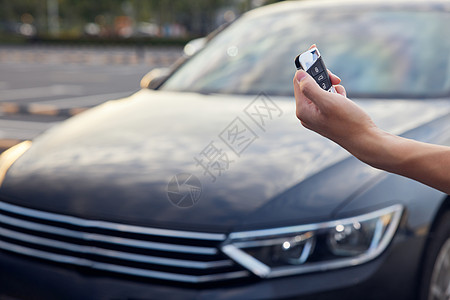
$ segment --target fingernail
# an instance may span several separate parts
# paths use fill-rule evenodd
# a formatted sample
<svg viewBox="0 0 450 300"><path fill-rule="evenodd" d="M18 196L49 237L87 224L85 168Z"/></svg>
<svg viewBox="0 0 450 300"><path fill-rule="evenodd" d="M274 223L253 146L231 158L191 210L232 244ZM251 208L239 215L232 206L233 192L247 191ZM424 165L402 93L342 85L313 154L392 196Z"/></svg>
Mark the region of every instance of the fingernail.
<svg viewBox="0 0 450 300"><path fill-rule="evenodd" d="M299 70L298 72L297 70L296 78L298 82L299 82L305 78L307 74L305 71L301 70Z"/></svg>

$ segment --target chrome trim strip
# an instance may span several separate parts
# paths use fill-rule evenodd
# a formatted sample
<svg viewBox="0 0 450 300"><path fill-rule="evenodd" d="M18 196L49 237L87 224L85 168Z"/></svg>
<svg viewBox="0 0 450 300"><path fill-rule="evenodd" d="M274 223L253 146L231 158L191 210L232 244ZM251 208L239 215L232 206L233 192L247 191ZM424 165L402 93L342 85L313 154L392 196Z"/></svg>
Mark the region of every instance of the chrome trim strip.
<svg viewBox="0 0 450 300"><path fill-rule="evenodd" d="M53 253L48 253L44 251L29 248L5 242L0 240L0 248L9 251L20 254L39 258L61 263L65 263L75 265L87 267L94 269L144 277L183 282L194 283L201 283L222 280L246 277L251 274L247 271L238 271L218 274L197 276L180 274L176 274L164 272L140 269L129 267L116 265L105 263Z"/></svg>
<svg viewBox="0 0 450 300"><path fill-rule="evenodd" d="M229 235L237 239L236 244L230 239L227 243L222 246L222 251L231 258L255 274L263 278L270 278L307 273L317 271L323 271L345 267L358 265L369 261L377 257L386 249L393 237L399 225L403 210L403 206L398 204L366 214L334 221L307 225L292 226L288 227L233 233ZM386 215L392 214L392 219L387 227L383 237L380 239L376 248L371 248L366 252L357 256L353 257L313 263L307 263L302 265L271 268L234 245L240 245L245 244L244 238L251 239L257 237L259 238L265 236L273 237L274 232L280 234L295 233L320 229L332 228L340 224L351 223L357 220L361 222Z"/></svg>
<svg viewBox="0 0 450 300"><path fill-rule="evenodd" d="M145 241L105 235L89 233L62 228L59 228L54 226L27 221L0 214L0 223L3 223L22 228L35 231L42 232L80 239L86 241L90 241L103 242L107 243L146 249L167 251L174 252L189 253L207 255L213 255L217 254L218 250L212 247L204 247L173 244Z"/></svg>
<svg viewBox="0 0 450 300"><path fill-rule="evenodd" d="M301 233L309 231L314 231L320 229L325 229L336 226L343 223L351 222L357 218L359 222L360 221L364 221L375 218L380 215L387 214L391 212L400 210L404 207L398 204L389 207L365 214L353 217L326 222L291 226L248 231L234 232L229 235L229 240L234 240L252 238L283 235L284 234Z"/></svg>
<svg viewBox="0 0 450 300"><path fill-rule="evenodd" d="M37 218L45 220L59 222L82 227L87 227L111 230L123 232L136 233L141 234L190 239L196 239L218 241L223 241L227 238L225 234L183 231L138 226L103 221L82 219L77 217L41 211L19 206L0 201L0 209L6 211L21 215Z"/></svg>
<svg viewBox="0 0 450 300"><path fill-rule="evenodd" d="M230 260L226 260L206 262L185 260L160 257L151 256L124 252L96 247L79 245L45 238L22 233L2 228L0 228L0 236L29 243L60 249L71 251L76 253L91 254L142 263L155 264L169 266L174 266L184 268L207 269L232 266L233 262Z"/></svg>
<svg viewBox="0 0 450 300"><path fill-rule="evenodd" d="M229 244L222 247L222 251L228 256L234 260L238 263L246 268L256 275L262 278L268 277L271 271L271 268L263 263L252 256L246 253L232 244Z"/></svg>
<svg viewBox="0 0 450 300"><path fill-rule="evenodd" d="M246 248L257 247L266 246L277 245L281 244L286 241L287 238L293 238L292 236L290 237L283 237L268 239L262 239L246 241L239 241L233 242L233 246L234 245L239 248ZM312 237L313 237L313 233L309 232L304 232L306 233L299 233L294 236L294 238L299 236L300 240L298 241L306 241Z"/></svg>
<svg viewBox="0 0 450 300"><path fill-rule="evenodd" d="M300 258L299 257L298 262L299 264L303 264L309 257L313 248L313 245L315 245L315 241L311 239L308 239L303 249Z"/></svg>

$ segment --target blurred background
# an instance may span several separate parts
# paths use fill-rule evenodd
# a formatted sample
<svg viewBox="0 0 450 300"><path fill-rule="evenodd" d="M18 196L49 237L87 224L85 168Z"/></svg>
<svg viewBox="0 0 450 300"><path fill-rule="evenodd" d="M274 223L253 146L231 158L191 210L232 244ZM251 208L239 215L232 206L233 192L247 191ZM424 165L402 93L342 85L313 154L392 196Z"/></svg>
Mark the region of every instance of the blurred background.
<svg viewBox="0 0 450 300"><path fill-rule="evenodd" d="M183 47L187 42L206 35L222 25L231 22L248 10L275 2L271 0L171 0L13 0L0 0L0 152L21 141L34 138L42 132L69 117L105 101L125 97L138 90L141 78L152 69L169 66L183 55Z"/></svg>
<svg viewBox="0 0 450 300"><path fill-rule="evenodd" d="M184 0L99 0L95 1L83 0L18 0L12 1L0 0L0 29L2 42L23 42L28 39L39 42L48 41L60 41L89 42L114 40L119 43L123 39L139 40L150 44L167 39L182 41L207 34L222 24L231 21L244 12L256 7L276 2L272 0L196 0L192 1Z"/></svg>

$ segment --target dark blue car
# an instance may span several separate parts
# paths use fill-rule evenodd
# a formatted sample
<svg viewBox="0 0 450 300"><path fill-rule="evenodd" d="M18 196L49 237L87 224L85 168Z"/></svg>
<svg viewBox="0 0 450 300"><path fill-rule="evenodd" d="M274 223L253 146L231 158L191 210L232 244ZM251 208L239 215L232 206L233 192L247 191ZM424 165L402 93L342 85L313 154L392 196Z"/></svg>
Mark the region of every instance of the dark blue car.
<svg viewBox="0 0 450 300"><path fill-rule="evenodd" d="M5 152L0 159L0 298L11 299L419 299L450 299L450 201L448 195L414 181L378 170L363 164L337 145L303 128L296 118L292 84L295 56L316 42L328 67L341 77L350 97L365 109L380 127L390 132L425 142L450 145L450 4L446 1L291 2L287 1L251 11L208 40L204 48L170 71L169 75L153 79L145 88L128 98L108 102L70 119L33 140L22 143Z"/></svg>

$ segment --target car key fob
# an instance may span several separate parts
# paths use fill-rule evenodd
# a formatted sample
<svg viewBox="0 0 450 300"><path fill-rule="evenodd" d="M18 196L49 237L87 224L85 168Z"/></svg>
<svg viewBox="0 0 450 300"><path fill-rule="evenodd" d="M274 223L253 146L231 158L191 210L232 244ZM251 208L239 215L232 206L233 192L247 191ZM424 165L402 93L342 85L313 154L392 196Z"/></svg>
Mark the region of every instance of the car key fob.
<svg viewBox="0 0 450 300"><path fill-rule="evenodd" d="M302 69L311 75L321 88L330 92L336 92L331 82L327 69L319 52L317 48L313 47L307 51L298 55L295 59L295 64L298 70Z"/></svg>

